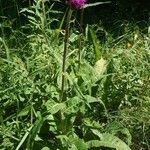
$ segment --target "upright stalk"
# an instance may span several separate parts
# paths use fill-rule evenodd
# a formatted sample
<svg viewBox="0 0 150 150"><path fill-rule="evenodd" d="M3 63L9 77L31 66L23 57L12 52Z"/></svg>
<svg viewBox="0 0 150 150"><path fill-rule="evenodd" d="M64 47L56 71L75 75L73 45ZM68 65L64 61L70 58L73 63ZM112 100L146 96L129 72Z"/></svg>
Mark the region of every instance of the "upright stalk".
<svg viewBox="0 0 150 150"><path fill-rule="evenodd" d="M80 69L81 57L81 47L82 43L83 29L82 27L83 23L83 16L84 8L82 8L81 11L80 24L80 33L79 44L78 57L78 71Z"/></svg>
<svg viewBox="0 0 150 150"><path fill-rule="evenodd" d="M65 30L64 45L63 57L62 72L62 77L61 86L60 101L63 101L64 97L64 88L65 80L66 66L66 57L68 50L68 41L69 35L70 21L72 14L72 10L73 9L69 8L68 15L67 16Z"/></svg>

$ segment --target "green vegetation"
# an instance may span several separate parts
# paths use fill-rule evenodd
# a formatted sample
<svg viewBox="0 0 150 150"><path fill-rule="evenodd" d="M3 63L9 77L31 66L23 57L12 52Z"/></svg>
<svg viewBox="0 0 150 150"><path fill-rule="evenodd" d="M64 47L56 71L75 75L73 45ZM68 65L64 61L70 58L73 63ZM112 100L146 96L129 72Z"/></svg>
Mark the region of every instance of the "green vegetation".
<svg viewBox="0 0 150 150"><path fill-rule="evenodd" d="M21 3L14 0L14 4L16 19L12 18L1 9L0 40L0 150L110 150L149 150L150 148L150 29L149 22L139 22L145 26L141 29L136 21L114 20L112 25L108 31L101 21L94 24L83 24L83 34L81 32L78 14L74 10L70 23L70 30L68 44L68 51L66 59L66 68L63 98L60 102L62 67L64 40L64 28L66 21L67 11L60 10L55 2L48 3L48 1L36 0L33 4L29 3L28 7L21 8ZM79 48L80 50L80 69L78 60Z"/></svg>

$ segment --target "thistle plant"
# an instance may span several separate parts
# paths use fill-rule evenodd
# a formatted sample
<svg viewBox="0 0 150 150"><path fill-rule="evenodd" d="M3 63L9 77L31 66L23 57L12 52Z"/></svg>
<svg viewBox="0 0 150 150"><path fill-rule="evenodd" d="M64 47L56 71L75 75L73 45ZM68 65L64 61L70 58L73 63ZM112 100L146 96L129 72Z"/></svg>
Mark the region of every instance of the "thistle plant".
<svg viewBox="0 0 150 150"><path fill-rule="evenodd" d="M62 75L61 90L60 97L60 101L62 101L64 96L64 90L65 76L66 68L65 70L66 64L66 57L68 49L67 45L68 46L69 31L70 25L70 21L72 14L72 13L74 9L77 10L82 9L84 6L86 2L86 0L66 0L66 5L67 3L70 7L67 15L66 22L65 30L64 43L63 59L62 70ZM80 63L80 48L81 46L80 45L82 44L79 44L79 65Z"/></svg>

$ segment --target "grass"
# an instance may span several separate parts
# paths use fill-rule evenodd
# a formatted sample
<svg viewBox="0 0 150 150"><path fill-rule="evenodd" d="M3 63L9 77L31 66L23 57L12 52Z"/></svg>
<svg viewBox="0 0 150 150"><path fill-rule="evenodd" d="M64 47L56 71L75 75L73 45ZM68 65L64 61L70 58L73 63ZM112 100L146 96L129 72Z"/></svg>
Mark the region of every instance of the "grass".
<svg viewBox="0 0 150 150"><path fill-rule="evenodd" d="M142 31L136 23L121 21L122 25L117 27L118 34L116 35L112 32L108 32L102 24L90 25L87 24L83 32L81 43L79 43L81 36L76 26L75 11L73 14L69 36L68 51L66 62L66 68L63 101L59 100L61 89L63 42L64 37L63 28L65 15L61 11L55 10L52 4L49 8L47 4L39 1L29 8L22 9L20 12L28 17L28 23L18 29L14 29L11 25L7 26L1 26L2 33L0 39L0 121L0 150L18 150L22 149L33 150L46 150L50 149L55 150L85 150L89 149L93 150L97 149L140 150L145 150L150 149L150 122L149 118L150 102L150 54L149 50L150 44L150 40L149 25ZM80 69L78 69L78 49L81 44L80 62ZM7 34L5 30L8 27L11 34ZM112 31L116 25L112 25Z"/></svg>

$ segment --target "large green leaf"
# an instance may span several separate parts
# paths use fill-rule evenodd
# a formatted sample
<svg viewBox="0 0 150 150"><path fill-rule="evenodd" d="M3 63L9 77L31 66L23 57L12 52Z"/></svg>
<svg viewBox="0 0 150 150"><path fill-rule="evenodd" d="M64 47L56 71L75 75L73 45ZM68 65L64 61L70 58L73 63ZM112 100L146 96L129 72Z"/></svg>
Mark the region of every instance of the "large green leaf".
<svg viewBox="0 0 150 150"><path fill-rule="evenodd" d="M88 142L87 143L89 148L96 147L104 147L115 148L117 150L131 150L127 144L117 137L107 133L105 133L101 135L101 140L92 140Z"/></svg>

